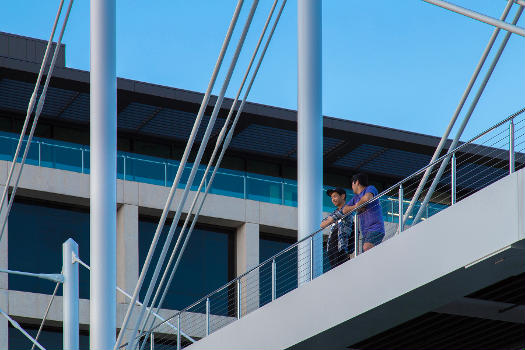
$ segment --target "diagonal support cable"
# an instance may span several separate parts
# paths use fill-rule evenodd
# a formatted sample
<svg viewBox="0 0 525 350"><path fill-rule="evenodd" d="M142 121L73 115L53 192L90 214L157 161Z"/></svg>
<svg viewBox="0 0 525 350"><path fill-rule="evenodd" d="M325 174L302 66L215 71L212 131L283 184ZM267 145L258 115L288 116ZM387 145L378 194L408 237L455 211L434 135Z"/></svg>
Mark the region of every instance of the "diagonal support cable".
<svg viewBox="0 0 525 350"><path fill-rule="evenodd" d="M471 18L485 23L505 30L512 33L525 37L525 28L520 27L516 25L516 23L509 24L509 23L494 18L465 8L442 0L423 0L423 1L463 15Z"/></svg>
<svg viewBox="0 0 525 350"><path fill-rule="evenodd" d="M244 43L246 37L258 4L259 0L254 0L247 18L229 67L220 92L211 115L197 154L190 174L187 183L176 211L163 247L158 260L144 299L144 304L148 305L149 302L170 245L183 209L186 200L198 169L217 116L219 112L228 86ZM133 330L132 335L136 334L142 324L145 310L144 307L140 307L140 313ZM136 339L133 335L130 344L130 348L134 349ZM179 235L174 250L180 244L181 236Z"/></svg>
<svg viewBox="0 0 525 350"><path fill-rule="evenodd" d="M42 350L46 350L43 346L26 332L19 324L1 309L0 310L0 314L4 316L9 322L13 327L17 329L35 345L40 349Z"/></svg>
<svg viewBox="0 0 525 350"><path fill-rule="evenodd" d="M230 121L255 59L276 7L278 0L275 0L273 4L249 63L244 76L223 127L217 138L215 147L198 189L196 193L183 226L179 235L183 236L199 197L203 186L217 154L218 149L224 138ZM245 94L243 103L241 107L238 111L234 123L236 124L242 111L244 103L246 100L269 43L286 2L285 0L282 5L268 38L263 52L260 57L256 70L252 77L249 88ZM177 250L173 249L172 253L169 260L152 303L154 305L163 286L167 275L173 263ZM200 206L196 214L197 217L208 193L211 188L215 174L220 164L223 154L229 145L225 145L219 159L216 164ZM176 267L174 267L160 300L156 308L157 313L162 306L175 272ZM177 266L183 253L188 240L194 226L193 224L181 248L181 252L175 266ZM144 327L150 330L144 339L147 339L153 326L153 322L149 327ZM145 346L144 340L141 349ZM145 324L147 326L147 317ZM231 141L231 134L229 139Z"/></svg>
<svg viewBox="0 0 525 350"><path fill-rule="evenodd" d="M153 313L154 317L155 317L161 322L166 324L175 331L177 331L177 327L161 316L157 313ZM91 271L91 267L84 262L77 256L74 253L72 257L72 262L74 263L78 263L89 271ZM129 299L132 299L132 296L124 290L118 286L116 286L116 290L121 293ZM189 336L185 333L181 331L181 335L193 343L195 340L191 337ZM136 305L140 306L144 305L138 300L135 301ZM149 312L149 307L148 310Z"/></svg>
<svg viewBox="0 0 525 350"><path fill-rule="evenodd" d="M241 10L244 0L238 0L234 13L224 40L216 63L205 94L198 113L186 147L183 155L176 175L169 193L161 216L140 275L121 327L121 330L125 330L132 314L139 293L143 283L163 228L177 187L181 177L198 130L207 105L220 68ZM116 350L120 347L124 332L119 332L114 348Z"/></svg>
<svg viewBox="0 0 525 350"><path fill-rule="evenodd" d="M37 343L43 327L46 320L52 304L57 293L60 282L57 282L52 295L45 311L35 339ZM31 350L34 350L36 343L33 343Z"/></svg>
<svg viewBox="0 0 525 350"><path fill-rule="evenodd" d="M0 203L0 208L3 208L8 193L11 180L18 157L22 146L27 127L37 99L38 91L40 87L41 80L44 73L50 50L52 46L54 37L64 2L64 0L61 0L57 12L52 29L47 45L34 89L29 102L24 122L18 143L8 175ZM7 221L8 213L4 219L0 233L0 242L3 235L5 225L5 221Z"/></svg>
<svg viewBox="0 0 525 350"><path fill-rule="evenodd" d="M474 111L481 96L498 62L510 38L511 33L507 32L489 68L473 101L449 149L454 149L456 146L471 116ZM450 159L450 155L443 160L443 161L428 191L420 208L413 221L415 225L422 217L424 210L430 199ZM513 24L517 23L523 11L524 7L520 6L513 20Z"/></svg>
<svg viewBox="0 0 525 350"><path fill-rule="evenodd" d="M439 143L429 163L433 163L438 158L442 151L453 127L454 126L461 111L470 93L489 54L500 31L500 28L495 28L471 77L469 82L451 119L448 126ZM432 171L434 167L428 167L425 172L415 192L403 218L403 222L406 222L410 215ZM507 4L500 18L503 22L506 18L511 9L514 0L508 0Z"/></svg>

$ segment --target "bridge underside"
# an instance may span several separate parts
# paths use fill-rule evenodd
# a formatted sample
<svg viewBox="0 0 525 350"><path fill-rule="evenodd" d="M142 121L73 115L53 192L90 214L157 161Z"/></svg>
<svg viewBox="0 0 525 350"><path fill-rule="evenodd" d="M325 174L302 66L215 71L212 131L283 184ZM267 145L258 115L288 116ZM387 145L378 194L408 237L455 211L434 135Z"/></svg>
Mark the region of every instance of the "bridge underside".
<svg viewBox="0 0 525 350"><path fill-rule="evenodd" d="M492 344L497 348L515 349L524 346L525 314L524 302L525 242L524 217L525 172L521 170L501 180L367 252L302 286L191 345L189 349L316 349L321 347L335 349L391 349L460 347L477 348L481 345Z"/></svg>

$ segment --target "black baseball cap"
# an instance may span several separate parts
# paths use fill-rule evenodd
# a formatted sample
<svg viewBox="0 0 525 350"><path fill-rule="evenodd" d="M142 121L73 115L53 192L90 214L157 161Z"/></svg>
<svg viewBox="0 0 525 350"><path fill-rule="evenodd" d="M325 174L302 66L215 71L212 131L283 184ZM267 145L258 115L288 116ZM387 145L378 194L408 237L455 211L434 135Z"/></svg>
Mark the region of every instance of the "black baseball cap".
<svg viewBox="0 0 525 350"><path fill-rule="evenodd" d="M343 195L343 193L346 197L346 191L345 189L340 187L335 187L337 188L329 189L326 191L327 195L331 197L331 195L335 192L341 195Z"/></svg>

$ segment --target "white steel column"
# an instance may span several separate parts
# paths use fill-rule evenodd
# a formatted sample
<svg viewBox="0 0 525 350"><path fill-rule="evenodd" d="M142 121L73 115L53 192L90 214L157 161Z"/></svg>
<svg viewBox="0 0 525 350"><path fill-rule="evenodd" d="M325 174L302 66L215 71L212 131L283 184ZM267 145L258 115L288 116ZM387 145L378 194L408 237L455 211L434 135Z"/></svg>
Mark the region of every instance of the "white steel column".
<svg viewBox="0 0 525 350"><path fill-rule="evenodd" d="M322 216L322 174L323 170L322 153L323 146L322 135L323 130L322 113L322 32L322 5L321 0L298 0L298 7L298 161L298 240L302 239L318 229ZM299 267L304 262L298 271L300 284L310 279L310 264L306 263L305 257L310 257L309 241L299 247ZM318 238L314 244L314 269L322 265L322 235L318 235ZM315 270L313 276L317 275Z"/></svg>
<svg viewBox="0 0 525 350"><path fill-rule="evenodd" d="M91 49L90 64L90 158L91 164L90 187L90 258L91 265L90 292L90 349L104 350L112 349L115 343L116 321L116 24L116 0L90 0L90 45Z"/></svg>
<svg viewBox="0 0 525 350"><path fill-rule="evenodd" d="M78 257L78 244L70 238L65 242L63 243L62 250L63 254L62 273L64 277L63 288L63 350L79 350L79 272L78 263L73 261L73 254Z"/></svg>

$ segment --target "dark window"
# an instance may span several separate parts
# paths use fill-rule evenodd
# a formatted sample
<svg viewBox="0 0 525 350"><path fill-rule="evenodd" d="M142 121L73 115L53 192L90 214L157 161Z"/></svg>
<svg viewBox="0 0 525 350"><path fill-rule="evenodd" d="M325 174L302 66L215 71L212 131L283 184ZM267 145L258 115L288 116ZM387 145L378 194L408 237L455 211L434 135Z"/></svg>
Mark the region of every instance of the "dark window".
<svg viewBox="0 0 525 350"><path fill-rule="evenodd" d="M172 309L180 310L193 303L207 294L222 286L233 278L233 235L231 231L205 226L197 226L193 232L174 277L162 307ZM140 270L142 268L151 244L158 223L155 219L141 217L139 223L139 254ZM167 222L164 228L141 291L141 300L144 298L171 224ZM215 314L226 314L228 310L218 309L219 305L225 301L216 301L211 303L211 311ZM171 245L165 260L164 267L166 266L180 231L180 227L178 227L173 238ZM157 286L161 278L165 268L163 268L157 282ZM181 240L179 251L182 244Z"/></svg>
<svg viewBox="0 0 525 350"><path fill-rule="evenodd" d="M275 259L276 267L276 297L282 296L291 290L296 288L298 280L297 271L297 248L293 248ZM295 242L293 238L284 237L261 233L261 237L259 243L259 255L261 263L287 248ZM272 295L272 264L269 262L260 267L260 304L261 306L271 301Z"/></svg>
<svg viewBox="0 0 525 350"><path fill-rule="evenodd" d="M63 349L63 336L61 328L48 327L44 327L39 337L38 341L45 349ZM18 330L9 325L8 334L8 345L10 350L24 350L31 349L33 343L24 335ZM81 331L79 337L79 349L89 349L89 336L87 331ZM22 324L22 328L34 338L35 338L38 331L38 326L34 325L26 325ZM36 345L34 349L38 349Z"/></svg>
<svg viewBox="0 0 525 350"><path fill-rule="evenodd" d="M75 240L79 246L79 252L80 258L89 265L89 210L36 202L15 201L8 222L8 263L9 269L37 273L60 273L62 268L62 244L69 238ZM32 277L19 276L10 274L8 282L9 289L39 293L52 294L55 286L55 282ZM79 267L80 289L79 293L81 298L89 298L89 272L83 267ZM59 286L58 295L62 295L62 290Z"/></svg>

